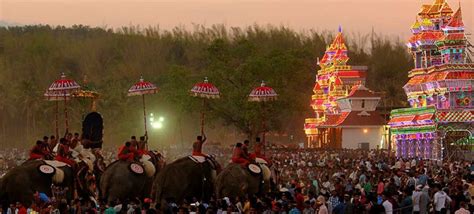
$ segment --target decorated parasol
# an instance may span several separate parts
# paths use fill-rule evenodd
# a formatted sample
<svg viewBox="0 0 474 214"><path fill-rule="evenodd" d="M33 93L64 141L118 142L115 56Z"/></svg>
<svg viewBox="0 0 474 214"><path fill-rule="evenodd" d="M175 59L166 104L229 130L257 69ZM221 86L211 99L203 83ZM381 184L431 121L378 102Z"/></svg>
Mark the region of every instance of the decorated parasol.
<svg viewBox="0 0 474 214"><path fill-rule="evenodd" d="M55 124L55 133L57 137L59 136L58 125L59 102L60 101L64 101L65 124L66 134L68 131L68 121L67 106L67 102L70 98L72 93L80 89L80 85L73 80L67 79L65 74L62 72L61 78L53 82L47 90L44 95L45 99L51 101L56 101Z"/></svg>
<svg viewBox="0 0 474 214"><path fill-rule="evenodd" d="M273 88L266 86L264 81L262 81L261 85L252 90L252 91L249 95L248 101L253 102L261 102L263 110L262 111L262 125L263 131L262 138L262 142L265 146L266 141L265 140L266 128L265 107L265 102L271 101L275 101L277 99L278 95L274 90Z"/></svg>
<svg viewBox="0 0 474 214"><path fill-rule="evenodd" d="M207 99L216 99L220 98L220 93L218 89L211 83L208 82L208 78L206 76L204 82L202 82L195 84L193 88L190 90L191 96L202 98L203 98L203 108L201 112L201 135L204 135L204 130L205 112L205 104Z"/></svg>
<svg viewBox="0 0 474 214"><path fill-rule="evenodd" d="M100 96L98 92L91 90L78 90L80 91L73 92L72 95L73 98L82 98L91 99L92 101L91 107L91 111L96 111L96 100L99 99Z"/></svg>
<svg viewBox="0 0 474 214"><path fill-rule="evenodd" d="M141 95L142 97L143 109L144 119L145 137L148 137L147 132L147 123L146 114L145 95L148 94L154 94L158 92L158 88L152 83L145 81L144 81L143 77L141 77L139 82L138 82L131 87L128 91L128 96L136 96Z"/></svg>
<svg viewBox="0 0 474 214"><path fill-rule="evenodd" d="M88 83L87 76L84 76L83 82L81 88L81 90L78 90L72 93L72 97L75 98L88 99L92 100L91 105L91 111L94 112L96 111L96 100L100 98L100 94L92 87Z"/></svg>

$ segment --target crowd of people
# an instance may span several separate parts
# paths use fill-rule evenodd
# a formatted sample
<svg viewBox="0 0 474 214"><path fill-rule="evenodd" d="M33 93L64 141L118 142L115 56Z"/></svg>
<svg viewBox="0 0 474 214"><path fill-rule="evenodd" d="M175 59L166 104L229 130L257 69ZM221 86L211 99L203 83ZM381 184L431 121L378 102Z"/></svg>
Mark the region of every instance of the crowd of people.
<svg viewBox="0 0 474 214"><path fill-rule="evenodd" d="M474 166L472 162L462 161L446 161L411 159L407 160L398 160L391 154L383 150L341 150L268 147L264 156L261 147L238 142L233 148L229 146L203 146L205 139L198 140L199 152L213 155L223 165L232 162L246 165L253 157L244 157L242 153L255 154L241 149L243 145L247 151L256 149L259 156L268 160L279 172L277 187L274 191L258 196L250 195L245 198L232 198L212 199L208 202L191 201L181 204L170 204L168 212L173 213L294 213L342 214L363 213L407 213L434 213L439 214L452 213L457 214L474 213ZM70 203L60 201L48 207L48 213L157 213L150 201L129 201L126 206L119 202L95 207L88 203L82 204L80 199ZM15 149L0 150L0 176L8 170L31 157L31 151L51 144L51 140L39 143L30 151ZM190 154L196 155L196 144L191 150L171 147L162 151L168 162ZM109 163L121 157L123 149L108 148L101 151L104 161ZM30 213L31 208L25 208L20 204L3 209L3 213Z"/></svg>

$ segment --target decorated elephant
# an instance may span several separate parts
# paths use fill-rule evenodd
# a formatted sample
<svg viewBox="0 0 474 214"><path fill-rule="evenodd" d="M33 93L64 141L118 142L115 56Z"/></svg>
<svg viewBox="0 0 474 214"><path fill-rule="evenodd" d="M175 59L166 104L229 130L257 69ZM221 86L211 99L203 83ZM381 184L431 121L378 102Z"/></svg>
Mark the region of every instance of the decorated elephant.
<svg viewBox="0 0 474 214"><path fill-rule="evenodd" d="M161 204L163 208L166 207L167 202L172 201L176 203L180 203L185 199L189 200L193 198L204 201L209 201L213 194L214 188L214 184L217 174L220 170L220 166L212 157L194 156L187 156L179 159L165 166L156 177L153 188L153 195L156 202Z"/></svg>
<svg viewBox="0 0 474 214"><path fill-rule="evenodd" d="M44 193L51 197L53 194L52 189L60 189L65 191L64 199L72 200L75 192L80 197L86 199L90 199L95 202L95 177L88 165L82 162L77 165L74 171L71 166L58 161L36 160L30 160L14 168L2 177L0 181L0 202L4 207L14 203L19 202L29 207L34 201L34 193Z"/></svg>
<svg viewBox="0 0 474 214"><path fill-rule="evenodd" d="M248 165L244 167L240 164L231 163L225 168L222 171L218 176L216 182L216 194L217 198L221 198L226 197L233 198L237 197L243 198L247 195L254 195L259 194L270 191L271 185L271 181L272 173L270 169L263 160L258 160L257 163L253 163Z"/></svg>
<svg viewBox="0 0 474 214"><path fill-rule="evenodd" d="M140 161L134 161L134 162L122 160L118 160L110 164L105 170L100 179L100 197L102 201L109 202L119 200L123 201L138 198L146 198L150 196L155 175L158 173L164 164L163 158L159 153L153 152L149 152L143 155Z"/></svg>

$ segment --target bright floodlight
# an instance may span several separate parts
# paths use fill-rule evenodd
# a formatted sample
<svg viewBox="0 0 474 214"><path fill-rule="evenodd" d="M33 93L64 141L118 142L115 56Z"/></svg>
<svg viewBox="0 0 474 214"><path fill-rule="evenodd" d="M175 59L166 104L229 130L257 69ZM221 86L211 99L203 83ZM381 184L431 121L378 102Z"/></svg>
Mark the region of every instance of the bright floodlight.
<svg viewBox="0 0 474 214"><path fill-rule="evenodd" d="M159 121L162 122L164 121L164 117L159 117Z"/></svg>
<svg viewBox="0 0 474 214"><path fill-rule="evenodd" d="M155 122L151 123L152 128L157 129L161 129L163 126L164 125L160 122Z"/></svg>

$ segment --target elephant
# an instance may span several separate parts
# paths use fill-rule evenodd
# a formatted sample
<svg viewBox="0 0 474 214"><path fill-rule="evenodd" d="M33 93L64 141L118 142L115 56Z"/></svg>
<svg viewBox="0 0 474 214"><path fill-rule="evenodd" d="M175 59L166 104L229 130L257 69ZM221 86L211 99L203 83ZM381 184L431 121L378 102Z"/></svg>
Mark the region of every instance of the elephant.
<svg viewBox="0 0 474 214"><path fill-rule="evenodd" d="M143 199L150 197L154 178L164 164L164 161L160 153L155 152L149 152L145 155L143 155L140 161L136 161L116 160L107 166L101 177L99 186L100 192L100 199L106 203L113 202L117 200L123 201L139 198ZM139 172L134 172L133 170L138 171Z"/></svg>
<svg viewBox="0 0 474 214"><path fill-rule="evenodd" d="M153 188L153 198L155 202L161 204L162 209L165 209L167 202L182 203L185 199L189 200L194 198L206 202L210 200L213 194L214 188L214 184L217 173L220 171L220 166L212 157L194 156L190 156L186 157L183 157L165 166L160 172L155 179Z"/></svg>
<svg viewBox="0 0 474 214"><path fill-rule="evenodd" d="M257 167L256 171L261 171L254 174L248 167L243 167L241 164L231 163L225 167L218 176L216 182L216 197L219 198L227 197L235 199L237 197L243 198L248 195L256 195L261 194L265 192L269 192L271 187L271 172L267 165L261 163L259 164L250 164L250 166Z"/></svg>
<svg viewBox="0 0 474 214"><path fill-rule="evenodd" d="M64 197L69 201L73 199L74 191L81 197L87 199L92 199L95 203L95 179L94 175L89 169L87 165L83 163L78 163L75 170L70 166L58 161L33 160L29 160L7 172L0 180L0 202L4 207L19 202L26 206L30 206L34 201L34 194L37 192L44 193L50 197L53 195L52 186L67 190Z"/></svg>

